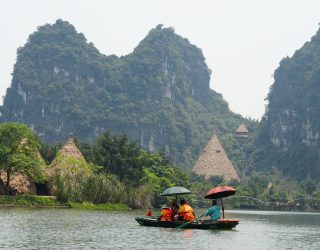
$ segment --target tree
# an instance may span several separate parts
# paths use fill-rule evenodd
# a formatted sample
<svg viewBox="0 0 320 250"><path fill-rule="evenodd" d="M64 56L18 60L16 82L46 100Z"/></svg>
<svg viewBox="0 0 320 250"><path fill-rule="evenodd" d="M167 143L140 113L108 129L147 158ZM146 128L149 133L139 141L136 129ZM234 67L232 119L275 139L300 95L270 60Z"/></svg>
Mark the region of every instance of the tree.
<svg viewBox="0 0 320 250"><path fill-rule="evenodd" d="M136 142L129 142L127 135L112 136L109 132L105 132L98 138L94 154L95 156L95 164L104 167L100 170L105 173L109 173L117 175L121 181L128 181L133 183L131 184L137 184L137 182L143 175L143 168L140 164L138 157L141 150L139 146Z"/></svg>
<svg viewBox="0 0 320 250"><path fill-rule="evenodd" d="M310 195L314 192L316 191L317 187L316 182L310 178L308 178L304 180L300 183L302 189L308 194Z"/></svg>
<svg viewBox="0 0 320 250"><path fill-rule="evenodd" d="M62 144L60 143L55 144L51 145L40 142L40 144L41 146L39 151L41 155L45 161L48 166L53 160L57 154L59 150L62 146Z"/></svg>
<svg viewBox="0 0 320 250"><path fill-rule="evenodd" d="M15 123L2 123L0 126L0 171L4 171L6 174L6 180L5 191L8 192L10 184L10 179L13 174L18 173L22 174L27 176L33 180L40 180L42 177L41 165L42 161L38 150L40 146L33 131L23 124Z"/></svg>
<svg viewBox="0 0 320 250"><path fill-rule="evenodd" d="M77 159L72 156L66 156L59 153L51 165L50 174L50 181L52 181L52 190L56 189L58 199L65 202L68 201L83 201L83 196L82 187L86 181L86 179L92 175L94 168L93 164L87 164L84 159Z"/></svg>

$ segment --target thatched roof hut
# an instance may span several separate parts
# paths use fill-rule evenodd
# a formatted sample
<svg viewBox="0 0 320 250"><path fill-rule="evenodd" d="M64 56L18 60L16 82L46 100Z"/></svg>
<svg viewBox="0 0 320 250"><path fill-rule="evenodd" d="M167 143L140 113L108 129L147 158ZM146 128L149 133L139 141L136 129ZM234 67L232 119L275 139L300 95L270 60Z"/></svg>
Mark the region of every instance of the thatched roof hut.
<svg viewBox="0 0 320 250"><path fill-rule="evenodd" d="M57 155L51 163L48 168L47 174L50 182L49 185L49 191L51 195L57 195L57 187L55 183L55 177L59 176L59 178L68 179L69 184L74 187L78 185L78 181L82 178L91 174L91 170L82 154L75 144L72 133L70 135L65 145L58 151Z"/></svg>
<svg viewBox="0 0 320 250"><path fill-rule="evenodd" d="M249 132L245 125L244 124L240 124L239 126L235 131L235 133L248 133Z"/></svg>
<svg viewBox="0 0 320 250"><path fill-rule="evenodd" d="M246 142L248 138L249 134L249 132L245 125L244 124L240 124L238 128L236 129L234 133L234 137L240 142Z"/></svg>
<svg viewBox="0 0 320 250"><path fill-rule="evenodd" d="M35 184L27 175L19 173L14 173L10 178L10 188L16 190L17 194L32 194L32 195L36 194L36 188ZM39 151L36 152L36 157L40 160L41 168L44 175L45 176L46 176L45 172L46 164ZM7 180L7 176L6 172L2 171L0 171L0 178L2 181L3 185L6 185ZM28 142L25 138L21 140L20 146L27 146ZM1 191L0 189L0 193L1 195Z"/></svg>
<svg viewBox="0 0 320 250"><path fill-rule="evenodd" d="M15 173L17 174L12 175L10 181L10 188L16 190L17 194L32 194L32 195L36 194L36 188L34 183L25 175L19 173ZM4 186L6 183L7 174L4 172L2 172L1 174L1 178L3 181Z"/></svg>
<svg viewBox="0 0 320 250"><path fill-rule="evenodd" d="M227 155L219 140L215 133L214 133L212 137L202 152L200 156L193 167L192 171L198 175L203 176L207 179L213 176L222 176L226 182L232 179L240 180L237 173Z"/></svg>
<svg viewBox="0 0 320 250"><path fill-rule="evenodd" d="M75 159L76 160L82 161L86 162L84 157L80 150L79 150L75 144L74 139L72 134L70 134L68 139L66 143L59 151L57 155L51 163L49 167L49 169L53 169L59 166L61 161L60 158L70 157Z"/></svg>

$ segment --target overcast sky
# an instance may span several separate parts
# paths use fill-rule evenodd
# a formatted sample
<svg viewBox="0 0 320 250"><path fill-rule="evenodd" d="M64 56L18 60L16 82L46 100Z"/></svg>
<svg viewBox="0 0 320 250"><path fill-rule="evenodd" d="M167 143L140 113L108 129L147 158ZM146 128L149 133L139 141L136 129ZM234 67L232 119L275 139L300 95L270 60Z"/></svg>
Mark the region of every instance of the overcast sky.
<svg viewBox="0 0 320 250"><path fill-rule="evenodd" d="M7 89L10 85L12 72L16 57L17 48L24 45L29 35L35 31L37 27L48 23L53 24L55 20L60 18L69 22L80 32L84 34L89 42L93 42L100 52L108 55L112 54L123 55L130 53L147 34L149 30L161 23L168 27L174 27L177 34L186 38L202 50L206 58L206 62L213 73L211 77L210 87L220 93L229 104L231 110L244 116L259 119L264 114L265 106L265 98L273 81L272 75L283 57L290 56L315 34L319 27L320 17L320 0L175 0L72 0L2 0L0 4L0 32L1 36L0 57L0 95L4 96Z"/></svg>

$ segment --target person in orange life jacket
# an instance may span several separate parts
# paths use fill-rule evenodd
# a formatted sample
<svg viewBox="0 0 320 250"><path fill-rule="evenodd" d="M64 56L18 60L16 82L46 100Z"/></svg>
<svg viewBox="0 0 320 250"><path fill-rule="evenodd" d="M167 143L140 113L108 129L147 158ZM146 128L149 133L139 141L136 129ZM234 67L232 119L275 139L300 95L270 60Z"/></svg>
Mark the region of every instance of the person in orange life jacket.
<svg viewBox="0 0 320 250"><path fill-rule="evenodd" d="M185 200L182 199L180 202L179 215L179 219L181 219L185 221L191 221L195 219L195 215L193 210L191 206L187 204L186 204Z"/></svg>
<svg viewBox="0 0 320 250"><path fill-rule="evenodd" d="M162 209L160 216L159 215L158 220L165 221L172 221L173 217L173 216L170 206L166 205L164 205L163 204Z"/></svg>

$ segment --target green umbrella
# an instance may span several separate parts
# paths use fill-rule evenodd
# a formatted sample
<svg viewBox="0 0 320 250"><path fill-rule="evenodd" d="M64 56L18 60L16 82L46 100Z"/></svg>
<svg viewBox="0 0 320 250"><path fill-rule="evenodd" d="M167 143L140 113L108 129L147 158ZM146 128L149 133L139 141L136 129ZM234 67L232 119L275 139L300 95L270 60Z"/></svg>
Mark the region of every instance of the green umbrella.
<svg viewBox="0 0 320 250"><path fill-rule="evenodd" d="M191 191L183 187L181 187L175 186L177 187L172 187L165 190L159 195L164 196L176 196L176 200L177 198L177 196L183 194L190 194L191 192Z"/></svg>

